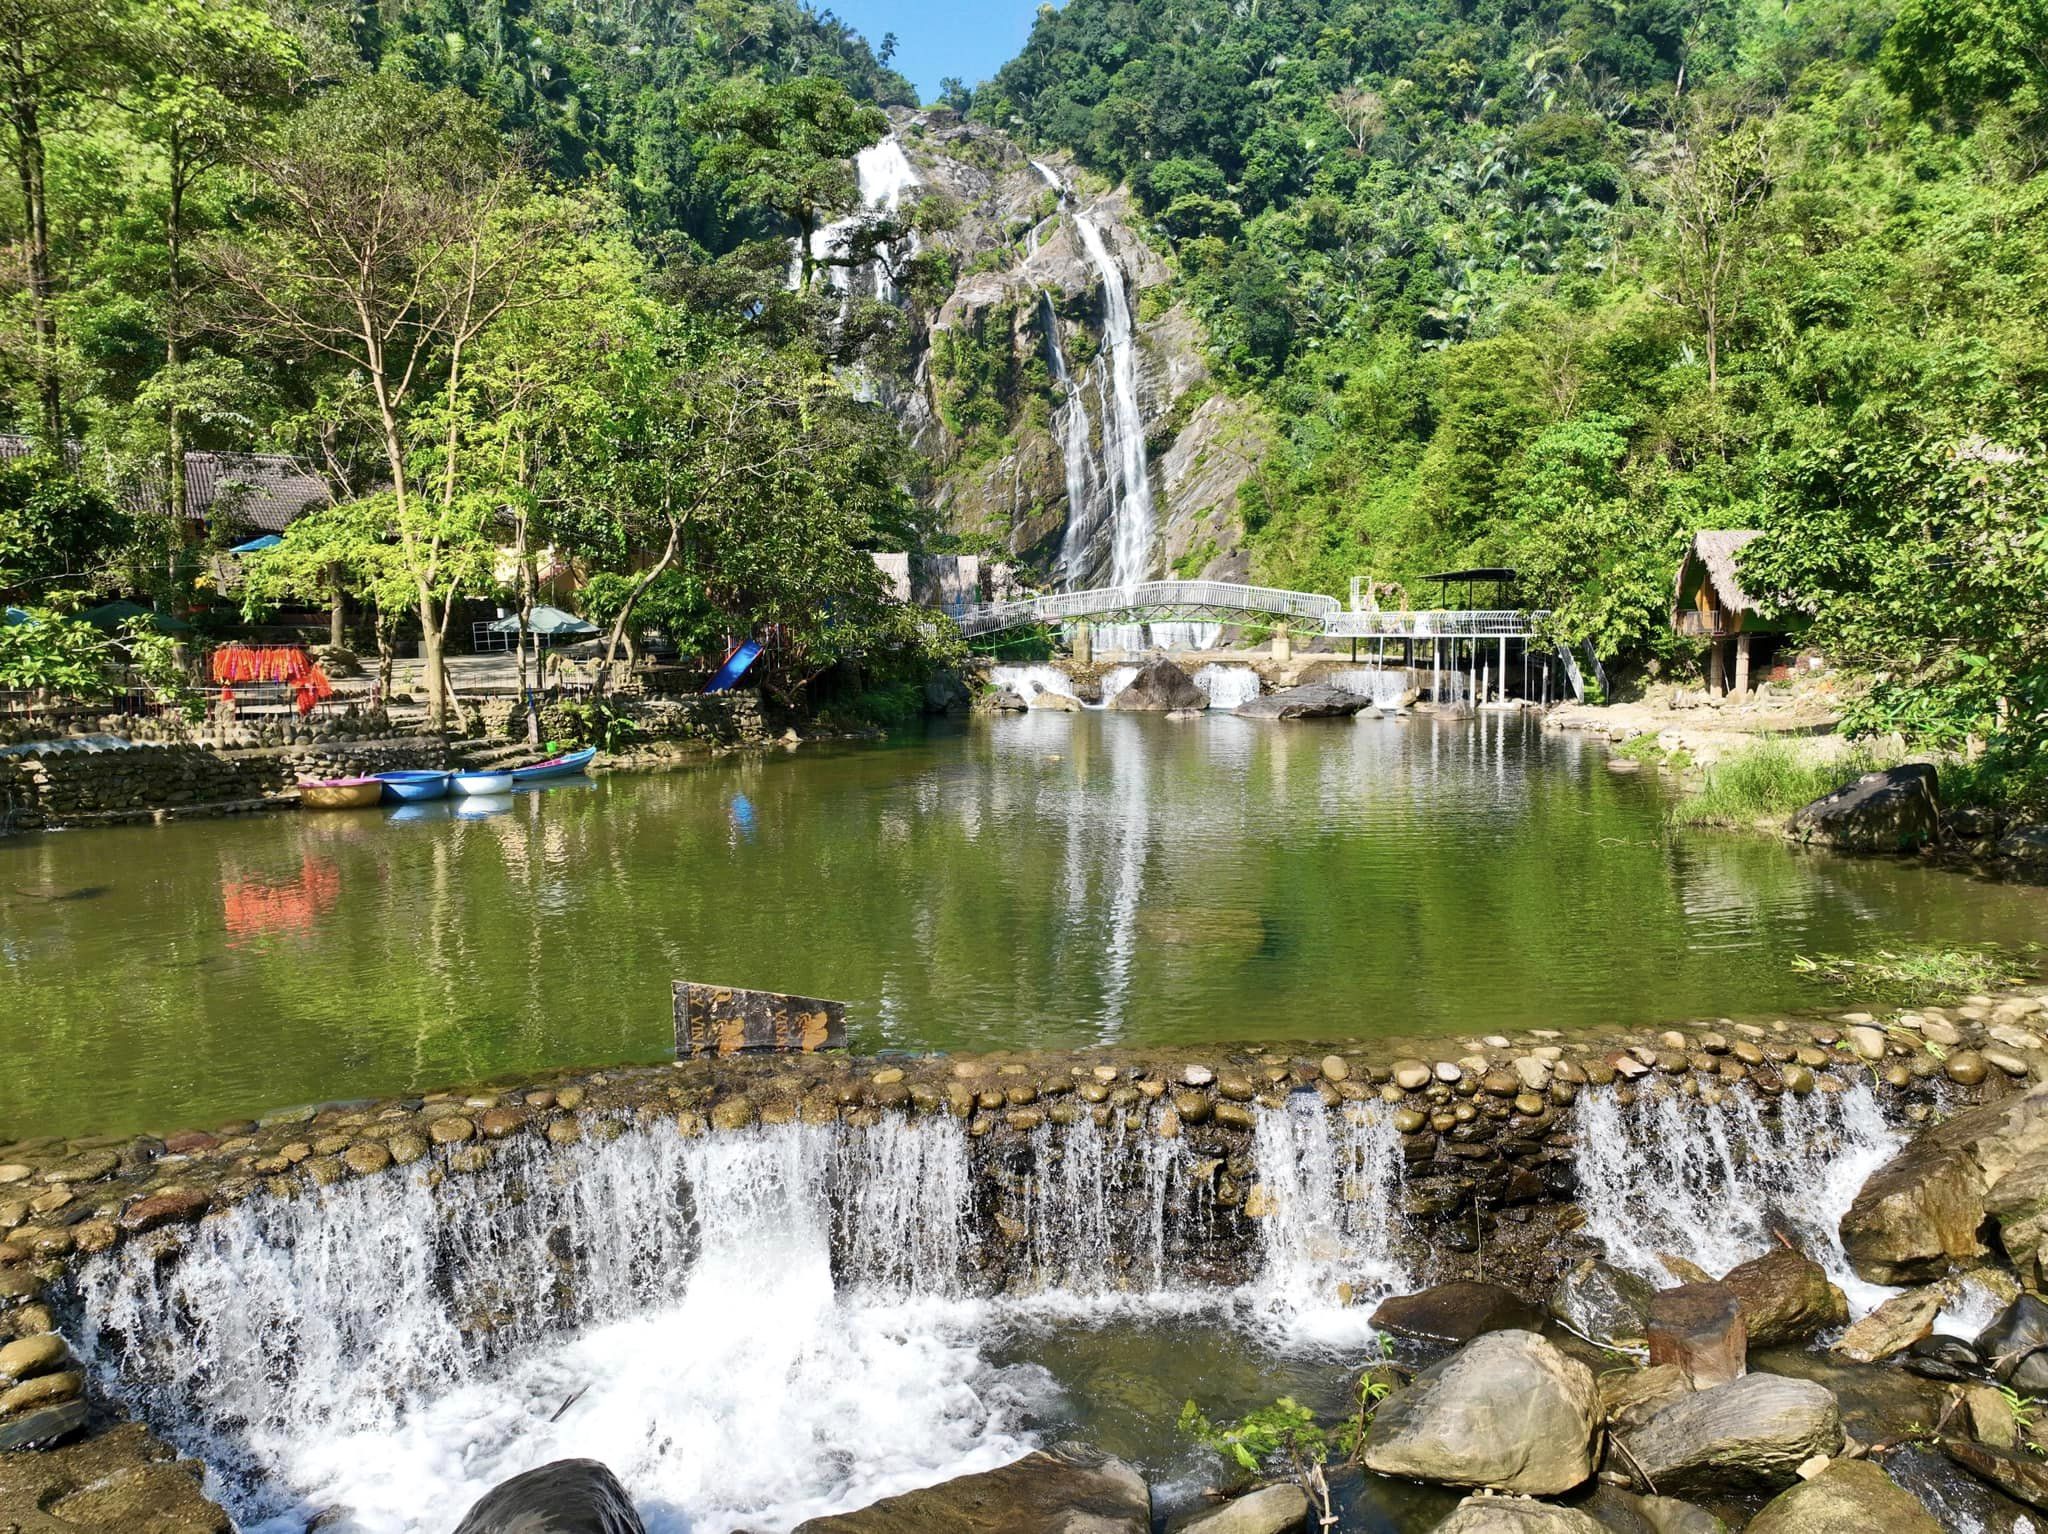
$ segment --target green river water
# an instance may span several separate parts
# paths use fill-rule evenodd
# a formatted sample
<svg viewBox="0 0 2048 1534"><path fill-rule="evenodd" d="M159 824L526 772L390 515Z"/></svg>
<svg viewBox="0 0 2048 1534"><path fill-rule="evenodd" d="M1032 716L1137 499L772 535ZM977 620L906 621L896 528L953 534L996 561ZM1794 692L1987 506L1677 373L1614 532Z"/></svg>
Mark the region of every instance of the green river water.
<svg viewBox="0 0 2048 1534"><path fill-rule="evenodd" d="M1609 774L1603 747L1514 716L1281 725L1084 713L977 721L870 747L815 749L559 788L462 811L451 805L89 830L0 840L0 1137L205 1125L270 1107L428 1087L543 1066L659 1058L670 1048L669 983L677 976L847 999L856 1048L914 1050L1305 1039L1746 1016L1840 1001L1792 961L1902 942L2029 944L2048 934L2048 895L1895 861L1834 859L1744 834L1670 832L1657 777Z"/></svg>

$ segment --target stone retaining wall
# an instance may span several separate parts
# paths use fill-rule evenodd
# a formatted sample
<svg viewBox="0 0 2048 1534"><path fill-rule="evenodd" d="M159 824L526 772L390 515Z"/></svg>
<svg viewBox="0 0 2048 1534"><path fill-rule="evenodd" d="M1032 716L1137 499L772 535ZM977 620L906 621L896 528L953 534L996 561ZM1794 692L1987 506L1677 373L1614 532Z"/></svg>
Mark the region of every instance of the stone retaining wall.
<svg viewBox="0 0 2048 1534"><path fill-rule="evenodd" d="M0 832L169 818L190 814L228 813L292 802L283 796L303 776L343 776L448 765L458 757L439 741L422 738L320 743L226 752L190 744L149 745L106 751L54 751L47 754L0 758Z"/></svg>
<svg viewBox="0 0 2048 1534"><path fill-rule="evenodd" d="M1390 1119L1400 1143L1400 1239L1408 1269L1423 1281L1481 1276L1537 1294L1590 1247L1573 1201L1577 1112L1590 1087L1619 1101L1668 1097L1711 1103L1742 1095L1771 1117L1777 1102L1872 1088L1893 1120L1911 1124L2048 1079L2043 993L2025 992L1878 1015L1569 1037L1544 1030L1443 1042L1149 1052L1112 1049L886 1061L836 1055L750 1057L538 1075L472 1089L292 1111L158 1137L24 1141L0 1146L0 1344L48 1335L64 1321L73 1264L132 1245L142 1263L169 1263L208 1221L251 1201L311 1198L338 1184L405 1178L451 1210L512 1178L586 1140L614 1141L666 1125L691 1138L793 1123L874 1127L893 1116L951 1119L967 1136L980 1279L993 1291L1032 1283L1032 1240L1022 1221L1037 1188L1050 1187L1068 1139L1084 1124L1114 1132L1096 1141L1137 1168L1160 1163L1146 1146L1176 1141L1174 1197L1195 1211L1177 1227L1174 1275L1193 1282L1240 1282L1258 1259L1260 1222L1275 1213L1255 1148L1262 1107ZM83 1374L67 1374L36 1396L35 1410L53 1410L52 1390L86 1390ZM113 1421L118 1402L94 1402L96 1423ZM9 1419L8 1397L0 1394L0 1433Z"/></svg>
<svg viewBox="0 0 2048 1534"><path fill-rule="evenodd" d="M610 700L633 720L646 740L661 742L697 742L713 746L759 745L768 739L760 695L749 690L710 695L692 694L674 696L616 695ZM524 739L525 712L517 698L491 698L478 705L485 739ZM543 740L576 739L582 720L559 699L549 698L539 708L539 727Z"/></svg>

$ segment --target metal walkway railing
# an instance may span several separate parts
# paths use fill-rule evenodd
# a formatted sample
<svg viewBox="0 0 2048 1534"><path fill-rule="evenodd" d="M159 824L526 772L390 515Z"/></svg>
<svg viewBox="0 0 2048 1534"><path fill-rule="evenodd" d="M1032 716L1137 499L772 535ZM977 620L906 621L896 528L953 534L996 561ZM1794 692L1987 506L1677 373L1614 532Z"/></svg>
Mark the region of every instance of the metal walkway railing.
<svg viewBox="0 0 2048 1534"><path fill-rule="evenodd" d="M1015 628L1092 618L1127 615L1140 621L1172 617L1201 619L1248 615L1308 619L1320 624L1342 612L1338 600L1325 595L1214 581L1154 581L1125 586L1049 594L1017 601L968 607L959 614L960 626L969 637Z"/></svg>
<svg viewBox="0 0 2048 1534"><path fill-rule="evenodd" d="M1304 631L1339 638L1396 639L1487 639L1532 637L1546 613L1512 610L1345 611L1337 599L1321 594L1214 581L1153 581L1129 585L1047 594L1010 602L969 606L953 611L965 635L975 637L1004 630L1093 619L1121 618L1139 622L1178 620L1231 622L1249 618L1306 620Z"/></svg>

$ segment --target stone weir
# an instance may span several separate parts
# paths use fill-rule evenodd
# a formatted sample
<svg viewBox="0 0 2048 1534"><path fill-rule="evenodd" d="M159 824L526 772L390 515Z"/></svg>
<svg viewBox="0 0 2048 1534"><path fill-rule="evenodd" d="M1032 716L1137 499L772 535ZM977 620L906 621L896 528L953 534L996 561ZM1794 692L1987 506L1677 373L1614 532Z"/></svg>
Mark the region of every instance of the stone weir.
<svg viewBox="0 0 2048 1534"><path fill-rule="evenodd" d="M70 1445L0 1460L0 1515L28 1479L67 1476L66 1456L128 1454L138 1475L180 1477L162 1445L119 1419L131 1412L219 1472L240 1517L260 1516L266 1444L359 1422L569 1331L669 1303L705 1246L781 1220L813 1223L843 1288L940 1296L1202 1290L1268 1309L1344 1306L1440 1279L1482 1276L1534 1294L1587 1253L1645 1270L1726 1269L1782 1234L1843 1272L1836 1224L1858 1185L1902 1145L1916 1122L2048 1077L2039 995L2015 995L1893 1015L1570 1037L1545 1032L1407 1045L866 1060L844 1056L762 1057L563 1073L475 1090L299 1110L213 1129L109 1142L24 1142L0 1150L0 1367L19 1357L19 1384L0 1384L0 1445ZM173 1533L217 1527L205 1505Z"/></svg>

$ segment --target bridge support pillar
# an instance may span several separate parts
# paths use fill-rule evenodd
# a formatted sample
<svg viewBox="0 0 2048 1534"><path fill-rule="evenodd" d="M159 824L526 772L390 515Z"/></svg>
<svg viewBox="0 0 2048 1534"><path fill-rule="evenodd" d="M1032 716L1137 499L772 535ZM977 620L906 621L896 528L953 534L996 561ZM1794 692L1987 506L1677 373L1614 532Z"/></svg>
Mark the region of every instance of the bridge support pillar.
<svg viewBox="0 0 2048 1534"><path fill-rule="evenodd" d="M1077 664L1084 665L1092 664L1092 625L1084 622L1075 625L1072 632L1071 647L1072 660Z"/></svg>
<svg viewBox="0 0 2048 1534"><path fill-rule="evenodd" d="M1271 655L1274 660L1284 662L1292 659L1291 637L1288 628L1284 623L1275 627L1271 643Z"/></svg>

